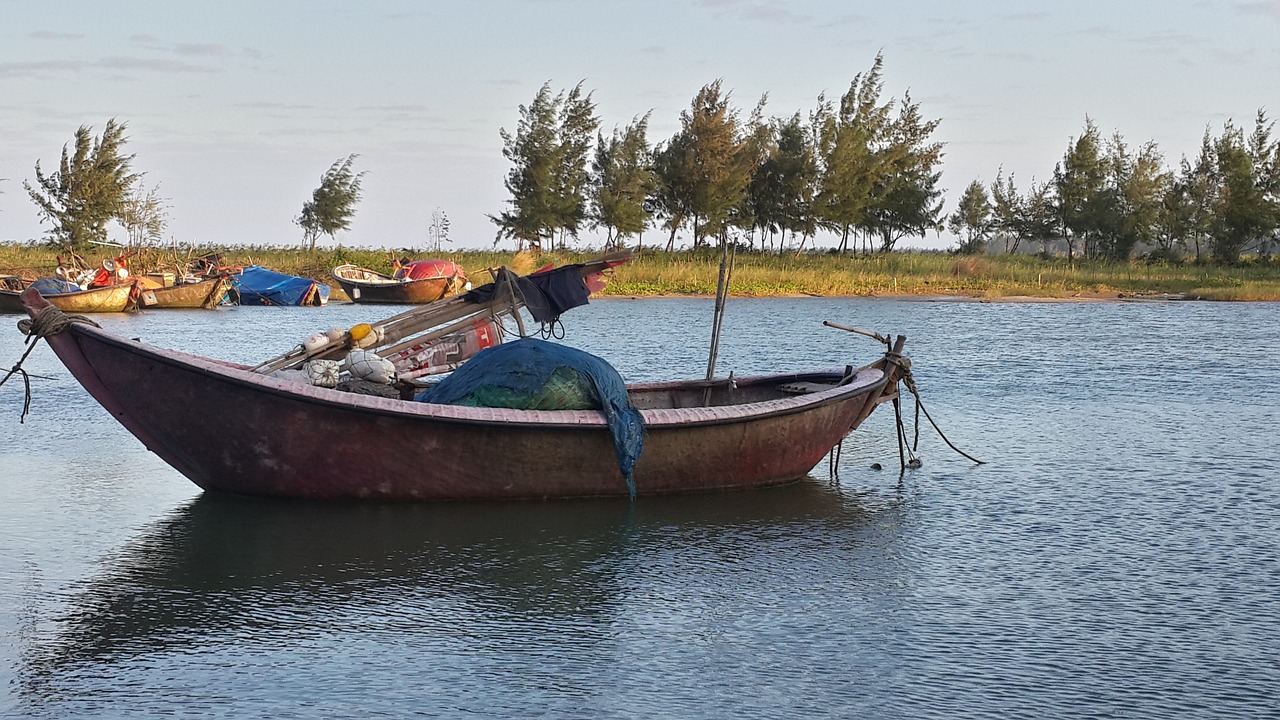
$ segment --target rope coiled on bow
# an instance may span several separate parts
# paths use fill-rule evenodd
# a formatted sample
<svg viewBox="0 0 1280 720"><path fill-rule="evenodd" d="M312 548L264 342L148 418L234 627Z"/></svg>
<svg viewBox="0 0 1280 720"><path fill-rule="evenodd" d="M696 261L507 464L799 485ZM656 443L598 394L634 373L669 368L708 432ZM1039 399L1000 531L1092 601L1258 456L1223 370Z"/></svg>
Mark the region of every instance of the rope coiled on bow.
<svg viewBox="0 0 1280 720"><path fill-rule="evenodd" d="M23 343L28 346L17 362L0 381L0 387L16 374L22 375L25 393L23 407L19 423L25 423L25 418L29 412L32 397L29 374L22 366L27 358L38 344L38 340L62 332L73 323L78 322L100 327L95 321L81 315L67 315L54 305L49 305L35 313L33 317L20 320L17 324L19 330L27 336Z"/></svg>

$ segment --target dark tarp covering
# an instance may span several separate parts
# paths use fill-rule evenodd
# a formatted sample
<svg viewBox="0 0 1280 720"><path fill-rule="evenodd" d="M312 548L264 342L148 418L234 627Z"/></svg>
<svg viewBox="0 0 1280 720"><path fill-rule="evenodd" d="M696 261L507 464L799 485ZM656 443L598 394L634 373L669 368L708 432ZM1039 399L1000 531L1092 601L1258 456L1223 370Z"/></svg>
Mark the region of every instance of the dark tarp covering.
<svg viewBox="0 0 1280 720"><path fill-rule="evenodd" d="M241 305L270 305L293 306L305 304L321 304L329 298L330 289L327 284L308 279L280 273L256 265L247 267L240 273L233 276L233 284ZM313 286L319 294L319 298L313 297Z"/></svg>
<svg viewBox="0 0 1280 720"><path fill-rule="evenodd" d="M589 291L581 274L581 264L573 264L524 276L517 276L504 268L497 280L468 292L465 297L470 302L482 303L488 301L514 283L516 293L535 320L542 323L552 323L565 311L588 303Z"/></svg>
<svg viewBox="0 0 1280 720"><path fill-rule="evenodd" d="M617 461L632 497L636 492L632 471L643 447L643 421L638 411L631 405L624 381L614 368L605 360L575 348L532 338L524 338L482 350L452 374L433 387L423 391L415 399L420 402L470 406L549 410L568 409L596 409L604 411L613 439Z"/></svg>

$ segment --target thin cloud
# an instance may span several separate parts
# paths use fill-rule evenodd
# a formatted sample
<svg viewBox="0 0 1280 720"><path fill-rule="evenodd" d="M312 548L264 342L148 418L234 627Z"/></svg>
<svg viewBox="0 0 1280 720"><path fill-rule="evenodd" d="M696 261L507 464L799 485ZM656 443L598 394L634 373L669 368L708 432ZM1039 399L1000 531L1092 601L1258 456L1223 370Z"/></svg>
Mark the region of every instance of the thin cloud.
<svg viewBox="0 0 1280 720"><path fill-rule="evenodd" d="M170 59L159 58L155 59L124 56L102 58L95 66L116 70L138 70L168 73L210 73L215 72L212 68Z"/></svg>
<svg viewBox="0 0 1280 720"><path fill-rule="evenodd" d="M233 52L224 46L216 44L177 44L172 47L172 52L179 55L192 56L224 56L231 55Z"/></svg>
<svg viewBox="0 0 1280 720"><path fill-rule="evenodd" d="M81 61L65 60L50 60L46 61L20 62L14 63L0 63L0 77L13 79L20 78L33 78L46 77L52 74L78 73L86 68L86 63Z"/></svg>
<svg viewBox="0 0 1280 720"><path fill-rule="evenodd" d="M1234 3L1232 6L1233 10L1243 15L1272 17L1280 20L1280 0L1270 0L1272 1Z"/></svg>
<svg viewBox="0 0 1280 720"><path fill-rule="evenodd" d="M846 14L834 18L820 25L820 27L827 28L834 28L854 26L855 27L867 24L870 20L869 16L858 14Z"/></svg>
<svg viewBox="0 0 1280 720"><path fill-rule="evenodd" d="M401 105L368 105L358 106L353 109L360 111L369 111L392 112L402 113L407 112L420 112L428 110L427 105L417 104L403 104Z"/></svg>
<svg viewBox="0 0 1280 720"><path fill-rule="evenodd" d="M315 110L317 106L306 104L290 104L270 102L256 102L252 103L242 103L234 104L233 107L242 109L275 111L280 110Z"/></svg>
<svg viewBox="0 0 1280 720"><path fill-rule="evenodd" d="M1052 15L1046 12L1022 12L1005 15L1003 20L1014 22L1037 22L1049 19Z"/></svg>
<svg viewBox="0 0 1280 720"><path fill-rule="evenodd" d="M78 33L71 33L51 31L38 31L30 33L27 37L38 40L62 41L83 39L85 35Z"/></svg>
<svg viewBox="0 0 1280 720"><path fill-rule="evenodd" d="M767 2L759 0L699 0L699 5L725 15L735 15L741 19L756 22L779 23L801 23L808 22L810 18L794 13L782 2Z"/></svg>
<svg viewBox="0 0 1280 720"><path fill-rule="evenodd" d="M251 59L260 59L264 56L258 49L250 47L242 47L238 50L216 43L166 43L156 36L148 34L136 34L129 37L131 43L151 51L185 57L232 57L238 55Z"/></svg>

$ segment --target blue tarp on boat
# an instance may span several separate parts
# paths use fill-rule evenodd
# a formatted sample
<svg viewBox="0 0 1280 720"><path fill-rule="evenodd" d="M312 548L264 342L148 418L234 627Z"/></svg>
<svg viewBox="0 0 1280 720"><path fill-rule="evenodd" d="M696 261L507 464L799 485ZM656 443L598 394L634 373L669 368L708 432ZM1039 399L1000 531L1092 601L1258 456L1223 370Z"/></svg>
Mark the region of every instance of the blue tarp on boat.
<svg viewBox="0 0 1280 720"><path fill-rule="evenodd" d="M233 286L241 305L278 305L291 306L304 305L317 306L327 303L330 292L329 285L309 279L280 273L256 265L247 267L239 274L233 276Z"/></svg>
<svg viewBox="0 0 1280 720"><path fill-rule="evenodd" d="M82 288L70 282L56 278L40 278L31 283L30 287L35 289L43 295L54 294L59 294L73 292L80 292Z"/></svg>
<svg viewBox="0 0 1280 720"><path fill-rule="evenodd" d="M604 413L611 432L618 465L632 498L636 492L632 471L643 449L644 423L639 411L632 405L623 379L606 360L574 348L531 338L524 338L482 350L452 374L433 387L423 391L415 399L420 402L486 407L545 410L580 409L599 409Z"/></svg>

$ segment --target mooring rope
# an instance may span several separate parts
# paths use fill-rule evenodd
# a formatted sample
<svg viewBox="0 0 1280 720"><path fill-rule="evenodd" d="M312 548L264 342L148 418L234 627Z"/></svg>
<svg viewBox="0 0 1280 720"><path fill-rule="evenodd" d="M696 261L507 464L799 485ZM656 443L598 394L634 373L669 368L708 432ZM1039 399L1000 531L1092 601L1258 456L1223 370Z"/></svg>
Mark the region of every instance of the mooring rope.
<svg viewBox="0 0 1280 720"><path fill-rule="evenodd" d="M19 330L27 336L23 343L28 346L17 362L0 381L2 387L14 374L19 374L23 377L25 394L23 408L20 418L20 423L25 423L25 418L28 414L32 398L29 373L21 366L38 344L38 340L61 332L73 323L78 322L100 327L95 321L81 315L67 315L52 304L36 312L34 317L21 320L17 323Z"/></svg>
<svg viewBox="0 0 1280 720"><path fill-rule="evenodd" d="M923 403L922 398L911 371L911 360L896 350L890 336L824 320L823 325L869 337L885 345L887 349L884 359L887 373L893 372L891 366L896 367L899 379L915 399L913 426L913 439L909 446L906 441L906 431L899 398L895 396L893 400L895 419L895 432L899 447L900 465L903 472L908 468L920 468L923 462L916 455L919 442L919 417L922 412L938 434L953 451L977 464L986 463L962 451L953 444L929 414ZM838 465L841 446L837 446L828 454L828 471L831 479L838 479Z"/></svg>
<svg viewBox="0 0 1280 720"><path fill-rule="evenodd" d="M925 407L911 370L911 360L898 353L891 351L886 354L886 363L896 365L899 369L899 375L903 384L914 397L916 404L916 424L915 436L912 446L913 452L918 446L919 437L918 428L918 415L922 412L938 434L951 449L966 458L977 464L985 464L985 462L974 457L957 448L948 438L931 416ZM898 419L900 431L904 433L901 417L899 412ZM895 400L895 410L897 407L897 400ZM901 439L906 440L904 435Z"/></svg>

